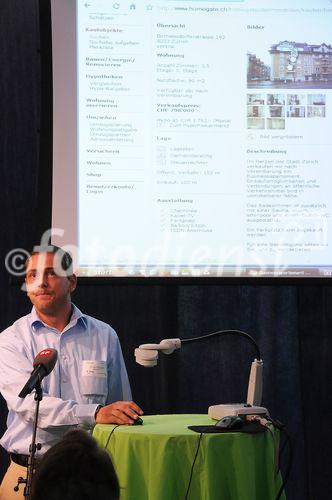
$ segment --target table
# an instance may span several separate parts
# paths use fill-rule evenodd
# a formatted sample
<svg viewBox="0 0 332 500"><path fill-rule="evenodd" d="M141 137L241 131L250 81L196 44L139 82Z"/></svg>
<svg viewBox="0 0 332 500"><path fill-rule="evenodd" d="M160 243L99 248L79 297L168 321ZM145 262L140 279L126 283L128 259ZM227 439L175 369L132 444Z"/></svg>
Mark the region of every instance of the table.
<svg viewBox="0 0 332 500"><path fill-rule="evenodd" d="M282 480L276 473L274 436L278 442L278 435L267 432L256 434L233 432L218 434L202 434L189 491L186 497L192 467L200 438L200 434L188 429L188 425L212 425L216 422L205 415L165 415L143 416L144 425L130 426L119 426L100 424L95 426L93 435L102 447L106 446L112 457L121 487L121 500L175 500L179 499L200 500L275 500Z"/></svg>

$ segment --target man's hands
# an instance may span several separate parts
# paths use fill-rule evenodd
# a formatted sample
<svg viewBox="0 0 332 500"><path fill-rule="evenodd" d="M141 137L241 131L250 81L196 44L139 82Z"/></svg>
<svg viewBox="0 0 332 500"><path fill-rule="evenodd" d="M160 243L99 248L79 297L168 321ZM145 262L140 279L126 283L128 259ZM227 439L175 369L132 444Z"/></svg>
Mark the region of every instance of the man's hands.
<svg viewBox="0 0 332 500"><path fill-rule="evenodd" d="M97 412L96 419L96 424L133 424L138 417L138 416L143 414L142 409L138 405L131 401L118 401L103 407Z"/></svg>

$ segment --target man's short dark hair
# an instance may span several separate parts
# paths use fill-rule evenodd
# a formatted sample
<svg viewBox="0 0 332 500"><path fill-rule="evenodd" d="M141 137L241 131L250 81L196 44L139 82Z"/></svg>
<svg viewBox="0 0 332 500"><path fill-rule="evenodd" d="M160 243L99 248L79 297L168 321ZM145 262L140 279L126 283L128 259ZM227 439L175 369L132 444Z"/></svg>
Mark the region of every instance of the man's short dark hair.
<svg viewBox="0 0 332 500"><path fill-rule="evenodd" d="M37 467L35 476L33 480L31 500L119 500L119 485L112 461L107 451L101 448L93 437L83 430L74 430L68 432L61 441L48 450L43 457Z"/></svg>
<svg viewBox="0 0 332 500"><path fill-rule="evenodd" d="M29 262L30 256L41 253L50 253L56 255L59 259L60 265L62 270L66 272L67 276L73 274L73 261L72 257L70 253L55 245L51 245L44 246L35 246L32 251L29 258L27 259L25 264L25 268L27 268Z"/></svg>

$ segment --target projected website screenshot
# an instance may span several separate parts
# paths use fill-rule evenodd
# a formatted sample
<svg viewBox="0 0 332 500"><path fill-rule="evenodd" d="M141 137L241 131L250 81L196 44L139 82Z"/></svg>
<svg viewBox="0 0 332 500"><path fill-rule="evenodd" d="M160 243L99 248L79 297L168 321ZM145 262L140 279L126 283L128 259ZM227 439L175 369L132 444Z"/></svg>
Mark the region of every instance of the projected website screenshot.
<svg viewBox="0 0 332 500"><path fill-rule="evenodd" d="M76 4L77 80L77 240L79 248L79 271L80 275L131 276L272 276L312 277L332 275L331 202L331 175L332 3L328 1L243 1L223 2L170 0L158 1L82 1Z"/></svg>

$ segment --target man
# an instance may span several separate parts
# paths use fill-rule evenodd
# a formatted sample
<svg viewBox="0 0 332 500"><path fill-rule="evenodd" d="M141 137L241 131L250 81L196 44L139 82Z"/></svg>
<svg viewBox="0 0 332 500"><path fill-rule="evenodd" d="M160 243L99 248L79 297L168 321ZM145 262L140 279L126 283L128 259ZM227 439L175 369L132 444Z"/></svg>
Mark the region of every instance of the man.
<svg viewBox="0 0 332 500"><path fill-rule="evenodd" d="M20 485L18 492L14 490L19 476L26 477L26 467L31 440L35 407L34 392L22 399L17 396L30 376L35 356L43 349L52 348L58 351L58 360L53 371L42 381L43 397L40 406L36 442L43 446L36 456L41 455L61 438L68 429L78 426L90 429L97 423L132 424L143 412L131 399L131 391L118 337L110 326L82 313L71 302L71 294L76 289L77 279L72 270L71 256L58 247L47 247L46 251L42 250L33 253L27 261L25 282L28 296L33 304L32 312L20 319L0 334L0 390L7 402L8 410L7 429L0 443L10 453L11 463L0 487L0 500L23 499L24 485Z"/></svg>

